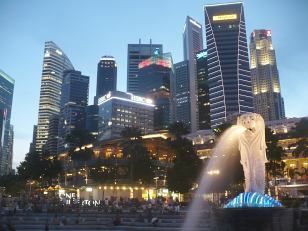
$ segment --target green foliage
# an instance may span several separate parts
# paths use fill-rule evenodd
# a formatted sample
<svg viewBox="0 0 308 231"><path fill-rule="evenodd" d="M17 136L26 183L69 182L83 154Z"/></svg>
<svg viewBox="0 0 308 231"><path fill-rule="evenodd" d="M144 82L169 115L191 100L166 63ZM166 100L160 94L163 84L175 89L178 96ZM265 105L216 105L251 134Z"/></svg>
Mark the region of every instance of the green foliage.
<svg viewBox="0 0 308 231"><path fill-rule="evenodd" d="M50 184L52 183L52 179L57 178L62 172L63 174L63 169L62 162L56 159L43 159L39 154L35 152L31 152L31 153L26 154L25 160L17 167L18 176L18 180L19 179L25 182L30 180L34 180L39 182L45 184L45 183Z"/></svg>
<svg viewBox="0 0 308 231"><path fill-rule="evenodd" d="M19 196L19 193L23 191L24 190L26 186L26 182L23 178L18 175L7 175L3 176L0 176L0 187L5 187L5 193L14 196Z"/></svg>
<svg viewBox="0 0 308 231"><path fill-rule="evenodd" d="M83 146L87 144L93 143L95 140L95 138L88 130L84 129L74 129L66 138L66 142L70 143L72 147L77 147L81 148Z"/></svg>
<svg viewBox="0 0 308 231"><path fill-rule="evenodd" d="M168 188L173 191L177 192L184 193L188 192L196 182L202 167L202 161L198 157L195 151L191 142L187 139L178 137L175 141L169 141L171 146L175 151L176 156L174 162L174 166L168 170L167 174Z"/></svg>
<svg viewBox="0 0 308 231"><path fill-rule="evenodd" d="M69 151L69 155L70 155L72 160L75 161L83 161L85 162L89 160L93 157L93 150L89 148L84 148L86 149L81 149L77 151L73 150L71 150Z"/></svg>
<svg viewBox="0 0 308 231"><path fill-rule="evenodd" d="M148 151L144 145L142 141L141 132L139 129L135 128L125 127L121 133L124 140L121 144L123 150L123 154L125 158L129 161L130 169L130 176L131 180L136 181L140 181L147 183L151 183L153 179L154 175L154 170L151 159L150 160L150 155Z"/></svg>
<svg viewBox="0 0 308 231"><path fill-rule="evenodd" d="M298 124L297 122L295 129L294 128L294 133L296 137L304 137L308 138L308 118L302 118Z"/></svg>
<svg viewBox="0 0 308 231"><path fill-rule="evenodd" d="M176 138L180 138L181 136L189 133L189 128L186 123L180 122L175 122L172 124L170 124L168 129L170 133L176 137Z"/></svg>
<svg viewBox="0 0 308 231"><path fill-rule="evenodd" d="M295 143L296 147L293 151L292 153L294 157L308 157L308 139L302 138L304 139L301 139L297 142Z"/></svg>
<svg viewBox="0 0 308 231"><path fill-rule="evenodd" d="M283 176L283 172L285 164L282 160L283 155L284 157L284 152L282 148L283 147L278 146L278 138L273 132L270 128L266 128L265 131L266 144L267 146L266 152L267 158L269 162L267 163L266 164L266 170L269 175L276 177L277 175L282 176Z"/></svg>

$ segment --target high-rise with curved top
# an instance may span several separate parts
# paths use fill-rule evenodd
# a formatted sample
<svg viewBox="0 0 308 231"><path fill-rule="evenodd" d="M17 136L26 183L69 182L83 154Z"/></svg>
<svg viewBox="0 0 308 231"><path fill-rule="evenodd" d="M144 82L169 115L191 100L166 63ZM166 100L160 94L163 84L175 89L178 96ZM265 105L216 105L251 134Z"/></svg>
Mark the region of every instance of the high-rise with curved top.
<svg viewBox="0 0 308 231"><path fill-rule="evenodd" d="M59 114L60 110L61 86L62 86L63 72L65 70L74 69L74 68L67 56L64 53L55 43L51 41L45 42L44 55L42 75L41 84L40 95L39 108L37 129L36 142L36 150L38 153L42 153L43 147L46 143L48 136L49 120L50 116Z"/></svg>
<svg viewBox="0 0 308 231"><path fill-rule="evenodd" d="M243 6L244 4L240 2L222 4L206 5L204 9L205 11L206 38L208 54L208 78L210 102L211 126L214 127L225 122L226 120L231 119L242 113L253 112L253 101L251 81L246 34L246 30Z"/></svg>
<svg viewBox="0 0 308 231"><path fill-rule="evenodd" d="M265 121L277 120L282 119L285 117L284 105L280 87L279 75L277 67L275 51L272 44L272 34L271 30L266 30L255 30L251 33L250 40L250 63L252 80L252 84L254 99L254 104L255 112L261 114Z"/></svg>

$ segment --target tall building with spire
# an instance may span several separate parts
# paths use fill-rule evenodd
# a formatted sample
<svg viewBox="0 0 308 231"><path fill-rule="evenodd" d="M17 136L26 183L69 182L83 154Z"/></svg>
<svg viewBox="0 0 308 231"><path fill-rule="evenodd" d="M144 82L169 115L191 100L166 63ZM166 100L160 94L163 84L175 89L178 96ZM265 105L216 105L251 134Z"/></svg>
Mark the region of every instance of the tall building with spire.
<svg viewBox="0 0 308 231"><path fill-rule="evenodd" d="M45 42L43 65L41 84L39 105L38 122L37 126L36 145L36 150L38 153L42 153L43 147L46 143L48 138L49 120L50 116L59 114L60 110L61 86L62 86L63 72L65 70L73 70L74 68L70 61L63 51L52 41Z"/></svg>
<svg viewBox="0 0 308 231"><path fill-rule="evenodd" d="M13 97L14 88L15 80L5 73L4 71L0 70L0 175L5 175L9 173L12 168L13 144L13 128L10 123L12 107Z"/></svg>
<svg viewBox="0 0 308 231"><path fill-rule="evenodd" d="M189 90L189 101L190 109L189 107L190 119L190 127L192 132L195 132L198 128L199 121L198 116L198 106L197 102L198 98L197 82L196 59L196 53L202 50L203 48L202 27L200 23L188 16L187 16L184 27L183 36L183 48L184 60L188 60L188 68L189 72L188 76Z"/></svg>
<svg viewBox="0 0 308 231"><path fill-rule="evenodd" d="M252 80L252 84L254 100L254 104L255 112L261 114L265 121L269 121L282 119L285 117L285 113L283 99L281 93L278 69L277 67L275 51L273 47L272 40L272 34L271 30L255 30L251 33L250 40L250 64Z"/></svg>
<svg viewBox="0 0 308 231"><path fill-rule="evenodd" d="M211 127L215 127L223 123L228 120L233 120L239 114L254 111L253 106L253 101L251 79L249 64L248 49L246 35L246 30L243 3L239 2L222 4L206 5L204 9L205 13L206 37L208 55L207 59L209 92L210 104Z"/></svg>

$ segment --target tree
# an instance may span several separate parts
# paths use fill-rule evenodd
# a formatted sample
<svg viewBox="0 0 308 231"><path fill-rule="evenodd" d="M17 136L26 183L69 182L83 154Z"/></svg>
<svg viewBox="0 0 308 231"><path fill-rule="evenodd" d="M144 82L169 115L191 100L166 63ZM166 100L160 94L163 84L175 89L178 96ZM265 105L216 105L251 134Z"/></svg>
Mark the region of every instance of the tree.
<svg viewBox="0 0 308 231"><path fill-rule="evenodd" d="M189 133L189 128L185 123L181 122L176 122L174 123L169 125L169 129L168 127L169 132L177 138L179 138L184 135Z"/></svg>
<svg viewBox="0 0 308 231"><path fill-rule="evenodd" d="M88 130L84 129L75 129L65 138L66 142L71 144L72 148L78 147L81 149L82 146L92 143L95 141L95 138Z"/></svg>
<svg viewBox="0 0 308 231"><path fill-rule="evenodd" d="M154 175L154 170L150 155L147 149L144 145L142 139L141 132L139 129L132 127L127 127L122 130L121 134L124 140L121 144L123 150L123 154L125 158L129 161L130 169L130 176L131 180L136 181L140 181L148 183L152 182Z"/></svg>
<svg viewBox="0 0 308 231"><path fill-rule="evenodd" d="M308 139L302 138L304 139L300 139L299 141L295 143L296 147L293 151L292 153L294 157L298 158L299 157L308 157Z"/></svg>
<svg viewBox="0 0 308 231"><path fill-rule="evenodd" d="M31 152L27 154L26 155L25 160L22 162L20 164L17 168L18 174L19 175L24 179L29 180L38 180L40 177L42 173L42 171L41 158L39 154L35 152Z"/></svg>
<svg viewBox="0 0 308 231"><path fill-rule="evenodd" d="M194 149L191 141L185 138L180 138L182 137L178 136L174 141L170 141L170 145L175 151L176 156L173 165L173 167L168 170L167 175L168 188L173 191L181 193L187 193L197 181L200 171L202 167L202 161L198 157Z"/></svg>
<svg viewBox="0 0 308 231"><path fill-rule="evenodd" d="M294 130L294 135L297 137L304 138L302 137L308 138L308 118L302 118L296 125L295 129Z"/></svg>
<svg viewBox="0 0 308 231"><path fill-rule="evenodd" d="M5 193L14 196L19 196L19 193L23 191L24 190L26 186L26 182L23 178L18 175L14 175L10 174L8 175L0 176L0 187L5 187Z"/></svg>
<svg viewBox="0 0 308 231"><path fill-rule="evenodd" d="M277 175L283 176L283 172L285 165L285 164L282 160L284 153L283 149L278 144L278 138L273 132L270 128L265 128L265 133L266 143L267 147L266 152L268 163L266 163L266 167L267 177L269 181L270 176L273 176L276 183L276 179Z"/></svg>

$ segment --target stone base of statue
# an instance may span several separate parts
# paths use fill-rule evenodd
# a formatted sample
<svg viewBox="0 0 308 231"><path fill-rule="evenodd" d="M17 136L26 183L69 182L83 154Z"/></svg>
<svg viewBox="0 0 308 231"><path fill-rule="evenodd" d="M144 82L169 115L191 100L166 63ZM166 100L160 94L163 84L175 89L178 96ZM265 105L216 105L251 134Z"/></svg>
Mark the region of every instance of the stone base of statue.
<svg viewBox="0 0 308 231"><path fill-rule="evenodd" d="M251 208L239 208L219 209L215 211L215 215L217 224L217 230L220 231L290 231L294 230L295 223L294 222L294 213L293 209L289 209L281 207L269 207L265 208L257 207Z"/></svg>

